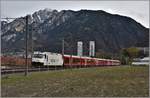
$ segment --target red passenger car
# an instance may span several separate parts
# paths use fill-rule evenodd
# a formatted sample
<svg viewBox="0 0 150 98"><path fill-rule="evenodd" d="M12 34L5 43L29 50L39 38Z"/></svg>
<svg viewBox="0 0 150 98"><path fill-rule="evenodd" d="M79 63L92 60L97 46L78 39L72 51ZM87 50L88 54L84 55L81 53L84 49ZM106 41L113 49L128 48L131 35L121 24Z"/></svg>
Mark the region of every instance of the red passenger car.
<svg viewBox="0 0 150 98"><path fill-rule="evenodd" d="M81 56L83 57L78 56L66 55L63 56L64 63L64 67L87 67L102 66L107 66L120 65L120 61L118 60L105 59L93 58L89 57L85 57Z"/></svg>

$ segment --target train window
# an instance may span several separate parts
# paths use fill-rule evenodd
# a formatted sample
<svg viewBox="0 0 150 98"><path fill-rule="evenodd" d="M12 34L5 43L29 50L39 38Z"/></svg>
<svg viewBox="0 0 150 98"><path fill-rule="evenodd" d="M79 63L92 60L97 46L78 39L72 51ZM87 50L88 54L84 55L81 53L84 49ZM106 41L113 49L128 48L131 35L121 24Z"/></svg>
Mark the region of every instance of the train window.
<svg viewBox="0 0 150 98"><path fill-rule="evenodd" d="M80 62L80 59L76 58L73 58L73 63L77 63Z"/></svg>
<svg viewBox="0 0 150 98"><path fill-rule="evenodd" d="M36 58L43 58L43 54L34 54L33 57Z"/></svg>
<svg viewBox="0 0 150 98"><path fill-rule="evenodd" d="M95 61L91 59L89 59L88 58L87 63L94 63Z"/></svg>

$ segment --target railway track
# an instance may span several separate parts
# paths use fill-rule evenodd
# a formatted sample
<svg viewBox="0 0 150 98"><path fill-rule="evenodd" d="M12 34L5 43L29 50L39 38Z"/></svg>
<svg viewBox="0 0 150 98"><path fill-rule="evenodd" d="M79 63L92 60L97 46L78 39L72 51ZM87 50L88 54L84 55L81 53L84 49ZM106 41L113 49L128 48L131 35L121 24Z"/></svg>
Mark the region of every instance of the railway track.
<svg viewBox="0 0 150 98"><path fill-rule="evenodd" d="M14 73L25 73L26 70L28 70L28 72L42 72L42 71L54 71L54 70L72 69L72 68L87 68L87 67L46 67L46 68L45 67L34 68L34 67L33 68L28 68L28 69L25 68L5 68L5 69L1 69L1 75L5 75L5 74L14 74ZM99 66L99 67L104 67L104 66ZM108 65L107 67L109 67ZM115 65L116 66L116 65ZM106 67L106 66L105 66Z"/></svg>
<svg viewBox="0 0 150 98"><path fill-rule="evenodd" d="M1 75L9 74L20 73L24 73L26 70L26 68L17 68L13 69L1 69ZM30 68L29 67L28 72L32 72L45 71L59 70L65 69L63 68Z"/></svg>

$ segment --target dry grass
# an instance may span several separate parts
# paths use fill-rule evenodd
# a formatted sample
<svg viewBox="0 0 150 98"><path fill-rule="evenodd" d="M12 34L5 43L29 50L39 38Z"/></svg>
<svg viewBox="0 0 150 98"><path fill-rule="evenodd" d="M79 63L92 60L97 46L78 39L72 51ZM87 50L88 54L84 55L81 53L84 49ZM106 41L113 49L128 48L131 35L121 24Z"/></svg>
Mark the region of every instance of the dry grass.
<svg viewBox="0 0 150 98"><path fill-rule="evenodd" d="M115 97L127 96L125 97L131 96L135 97L148 96L149 88L149 84L148 86L149 78L148 80L149 74L148 66L139 67L123 66L118 66L116 67L108 67L90 68L74 69L70 69L59 71L44 72L40 72L30 73L27 78L21 75L12 75L7 78L2 78L2 82L1 80L2 86L2 96L11 96L15 97L20 96L25 97L34 96L39 97L37 96L44 97L48 97L46 96L53 97L93 97L91 96L96 97L105 96L110 97L108 96Z"/></svg>

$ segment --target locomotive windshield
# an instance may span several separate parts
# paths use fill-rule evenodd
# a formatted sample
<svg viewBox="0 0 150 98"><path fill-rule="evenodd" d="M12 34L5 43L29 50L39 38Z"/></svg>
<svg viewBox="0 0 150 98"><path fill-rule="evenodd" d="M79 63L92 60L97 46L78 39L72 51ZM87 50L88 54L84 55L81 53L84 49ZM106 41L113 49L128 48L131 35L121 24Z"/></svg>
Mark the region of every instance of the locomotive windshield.
<svg viewBox="0 0 150 98"><path fill-rule="evenodd" d="M42 54L34 54L33 57L36 58L43 58L45 56Z"/></svg>

